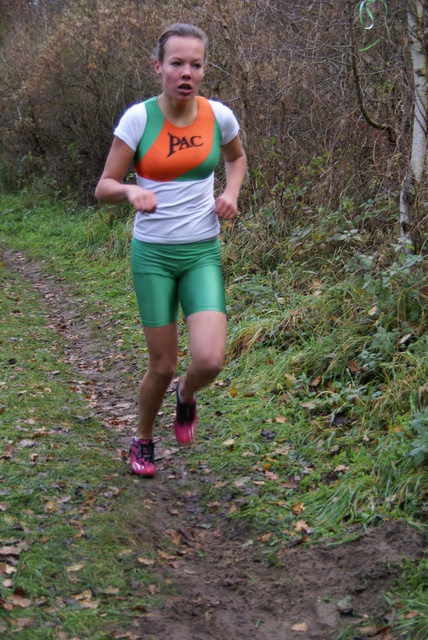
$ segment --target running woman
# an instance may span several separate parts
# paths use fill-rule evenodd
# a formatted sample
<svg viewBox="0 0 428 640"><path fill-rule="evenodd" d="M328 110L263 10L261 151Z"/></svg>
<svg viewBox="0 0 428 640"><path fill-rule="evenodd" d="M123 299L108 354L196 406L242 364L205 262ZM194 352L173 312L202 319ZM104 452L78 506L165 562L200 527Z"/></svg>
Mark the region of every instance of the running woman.
<svg viewBox="0 0 428 640"><path fill-rule="evenodd" d="M220 219L231 220L237 214L239 193L246 171L246 157L238 134L239 125L231 110L220 102L205 99L198 94L206 69L208 39L204 31L191 24L182 23L169 26L159 38L154 67L162 82L162 92L158 96L132 106L125 112L114 132L113 142L95 193L98 203L120 203L128 200L136 211L131 252L133 280L149 355L149 366L139 386L139 407L138 426L130 448L132 473L151 478L155 473L154 442L154 424L168 387L175 376L178 360L177 316L179 303L186 319L191 360L185 375L179 381L176 388L177 402L175 433L178 443L189 444L194 439L197 426L196 392L213 381L224 366L227 324L219 237ZM214 172L222 152L225 162L226 186L219 198L214 198ZM136 185L122 182L132 162L135 166Z"/></svg>

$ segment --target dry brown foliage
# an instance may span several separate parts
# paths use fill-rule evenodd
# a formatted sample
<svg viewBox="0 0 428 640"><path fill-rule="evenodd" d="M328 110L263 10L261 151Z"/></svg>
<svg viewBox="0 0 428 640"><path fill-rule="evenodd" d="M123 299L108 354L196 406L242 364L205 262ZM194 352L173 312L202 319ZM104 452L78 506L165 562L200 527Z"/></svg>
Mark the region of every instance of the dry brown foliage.
<svg viewBox="0 0 428 640"><path fill-rule="evenodd" d="M217 0L170 2L126 0L81 0L74 2L46 1L35 8L22 1L20 18L6 11L0 25L3 108L0 116L3 182L30 181L41 176L61 193L71 189L89 203L110 144L113 127L126 107L159 91L152 64L155 41L164 26L173 21L194 21L207 31L210 37L210 63L203 92L232 106L241 122L243 138L249 158L249 178L243 206L254 213L264 207L292 220L321 202L335 206L345 194L363 201L380 193L397 193L408 157L412 110L412 90L406 26L405 2L388 2L388 15L374 5L375 26L370 32L363 29L358 20L357 0L323 2L267 0ZM378 38L376 46L360 51Z"/></svg>

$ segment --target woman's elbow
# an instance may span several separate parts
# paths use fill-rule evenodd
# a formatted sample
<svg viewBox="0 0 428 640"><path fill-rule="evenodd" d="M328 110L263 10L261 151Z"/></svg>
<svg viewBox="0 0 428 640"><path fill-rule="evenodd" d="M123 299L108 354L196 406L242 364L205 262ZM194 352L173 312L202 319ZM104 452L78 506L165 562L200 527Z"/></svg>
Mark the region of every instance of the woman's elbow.
<svg viewBox="0 0 428 640"><path fill-rule="evenodd" d="M95 189L95 190L94 194L96 199L99 204L105 204L106 202L105 195L105 191L103 181L101 178Z"/></svg>

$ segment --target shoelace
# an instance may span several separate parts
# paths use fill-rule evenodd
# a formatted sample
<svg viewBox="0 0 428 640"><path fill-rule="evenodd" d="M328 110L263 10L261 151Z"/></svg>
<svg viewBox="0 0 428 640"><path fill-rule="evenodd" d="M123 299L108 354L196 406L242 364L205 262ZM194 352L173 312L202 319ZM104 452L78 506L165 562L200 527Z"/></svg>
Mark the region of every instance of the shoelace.
<svg viewBox="0 0 428 640"><path fill-rule="evenodd" d="M140 442L136 442L133 444L137 445L138 452L136 457L143 460L148 463L152 463L154 459L154 447L153 443L145 444L141 444Z"/></svg>

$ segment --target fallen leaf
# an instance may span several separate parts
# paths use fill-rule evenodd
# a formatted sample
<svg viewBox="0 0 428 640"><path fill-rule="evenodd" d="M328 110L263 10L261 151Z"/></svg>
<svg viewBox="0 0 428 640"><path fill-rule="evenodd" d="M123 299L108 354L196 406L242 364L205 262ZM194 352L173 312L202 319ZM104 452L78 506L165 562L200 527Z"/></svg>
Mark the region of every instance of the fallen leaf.
<svg viewBox="0 0 428 640"><path fill-rule="evenodd" d="M24 628L32 626L35 620L35 616L30 618L19 618L16 620L14 620L14 625L15 623L18 628Z"/></svg>
<svg viewBox="0 0 428 640"><path fill-rule="evenodd" d="M94 610L98 608L99 606L99 601L93 600L83 600L85 601L81 601L80 603L83 608L88 609Z"/></svg>
<svg viewBox="0 0 428 640"><path fill-rule="evenodd" d="M345 465L337 465L339 466L335 467L334 471L338 473L343 473L349 470L349 466Z"/></svg>
<svg viewBox="0 0 428 640"><path fill-rule="evenodd" d="M296 489L298 488L300 483L300 479L295 478L291 478L285 482L283 486L284 486L288 489Z"/></svg>
<svg viewBox="0 0 428 640"><path fill-rule="evenodd" d="M83 504L88 505L86 504L91 504L95 501L95 497L91 491L88 491L88 493L85 499Z"/></svg>
<svg viewBox="0 0 428 640"><path fill-rule="evenodd" d="M412 619L422 614L421 613L421 612L416 610L415 611L411 611L401 616L402 617L405 619Z"/></svg>
<svg viewBox="0 0 428 640"><path fill-rule="evenodd" d="M364 636L365 637L373 637L377 632L377 626L373 625L365 627L357 627L356 629L360 635Z"/></svg>
<svg viewBox="0 0 428 640"><path fill-rule="evenodd" d="M13 595L6 600L14 606L18 606L22 608L27 608L31 606L33 602L29 599L25 597L18 595L13 594Z"/></svg>
<svg viewBox="0 0 428 640"><path fill-rule="evenodd" d="M288 422L288 419L281 415L279 415L275 418L275 422L284 424Z"/></svg>
<svg viewBox="0 0 428 640"><path fill-rule="evenodd" d="M280 477L276 474L267 470L266 469L265 474L266 479L273 481L277 481L279 478Z"/></svg>
<svg viewBox="0 0 428 640"><path fill-rule="evenodd" d="M233 484L236 488L240 488L244 486L249 480L249 478L245 477L243 478L239 478L235 480Z"/></svg>
<svg viewBox="0 0 428 640"><path fill-rule="evenodd" d="M355 361L351 360L350 359L347 363L347 366L351 374L353 374L357 373L361 371L361 367L359 363Z"/></svg>
<svg viewBox="0 0 428 640"><path fill-rule="evenodd" d="M167 529L169 530L165 530L165 534L169 535L171 538L173 543L178 546L181 544L182 539L180 533L175 530Z"/></svg>
<svg viewBox="0 0 428 640"><path fill-rule="evenodd" d="M272 455L288 455L290 448L288 447L282 447L277 449L272 452Z"/></svg>
<svg viewBox="0 0 428 640"><path fill-rule="evenodd" d="M306 632L308 631L308 627L306 623L304 621L303 623L299 623L292 626L292 630L294 631L301 632Z"/></svg>
<svg viewBox="0 0 428 640"><path fill-rule="evenodd" d="M0 556L18 556L20 555L22 551L23 550L18 547L7 546L0 548Z"/></svg>
<svg viewBox="0 0 428 640"><path fill-rule="evenodd" d="M155 560L153 559L149 559L140 557L136 559L139 563L144 565L145 566L150 566L155 564Z"/></svg>
<svg viewBox="0 0 428 640"><path fill-rule="evenodd" d="M227 440L222 443L223 446L229 449L229 451L233 451L235 442L235 439L232 438Z"/></svg>
<svg viewBox="0 0 428 640"><path fill-rule="evenodd" d="M264 534L257 539L259 539L264 543L266 543L271 538L272 534L273 533L269 532L265 534Z"/></svg>
<svg viewBox="0 0 428 640"><path fill-rule="evenodd" d="M314 402L310 401L311 402L301 402L300 404L302 408L306 408L311 410L316 408L316 404Z"/></svg>
<svg viewBox="0 0 428 640"><path fill-rule="evenodd" d="M8 445L5 445L2 455L1 454L0 459L11 459L14 453L14 449L12 445L10 444L6 444Z"/></svg>
<svg viewBox="0 0 428 640"><path fill-rule="evenodd" d="M75 564L66 568L66 571L69 573L74 573L80 571L86 565L82 564Z"/></svg>
<svg viewBox="0 0 428 640"><path fill-rule="evenodd" d="M168 561L169 560L175 560L178 558L174 555L172 555L167 553L160 550L157 551L158 555L163 559Z"/></svg>
<svg viewBox="0 0 428 640"><path fill-rule="evenodd" d="M33 435L34 438L38 438L45 437L49 435L45 429L44 427L38 431L34 432Z"/></svg>
<svg viewBox="0 0 428 640"><path fill-rule="evenodd" d="M92 593L90 589L88 589L78 594L76 594L72 596L74 600L81 601L88 600L92 599Z"/></svg>
<svg viewBox="0 0 428 640"><path fill-rule="evenodd" d="M294 523L293 524L293 528L298 532L302 532L308 535L311 533L311 530L306 522L302 520L299 521Z"/></svg>
<svg viewBox="0 0 428 640"><path fill-rule="evenodd" d="M57 506L55 502L56 501L50 500L46 502L44 508L45 513L51 513L56 511L57 510Z"/></svg>
<svg viewBox="0 0 428 640"><path fill-rule="evenodd" d="M305 507L303 503L302 502L298 502L292 506L292 510L295 515L300 515L305 509Z"/></svg>
<svg viewBox="0 0 428 640"><path fill-rule="evenodd" d="M24 439L18 442L21 447L28 448L34 447L36 444L37 443L33 440L29 439Z"/></svg>
<svg viewBox="0 0 428 640"><path fill-rule="evenodd" d="M296 382L296 377L291 374L287 373L284 376L284 380L286 385L289 386L294 386L294 385Z"/></svg>

